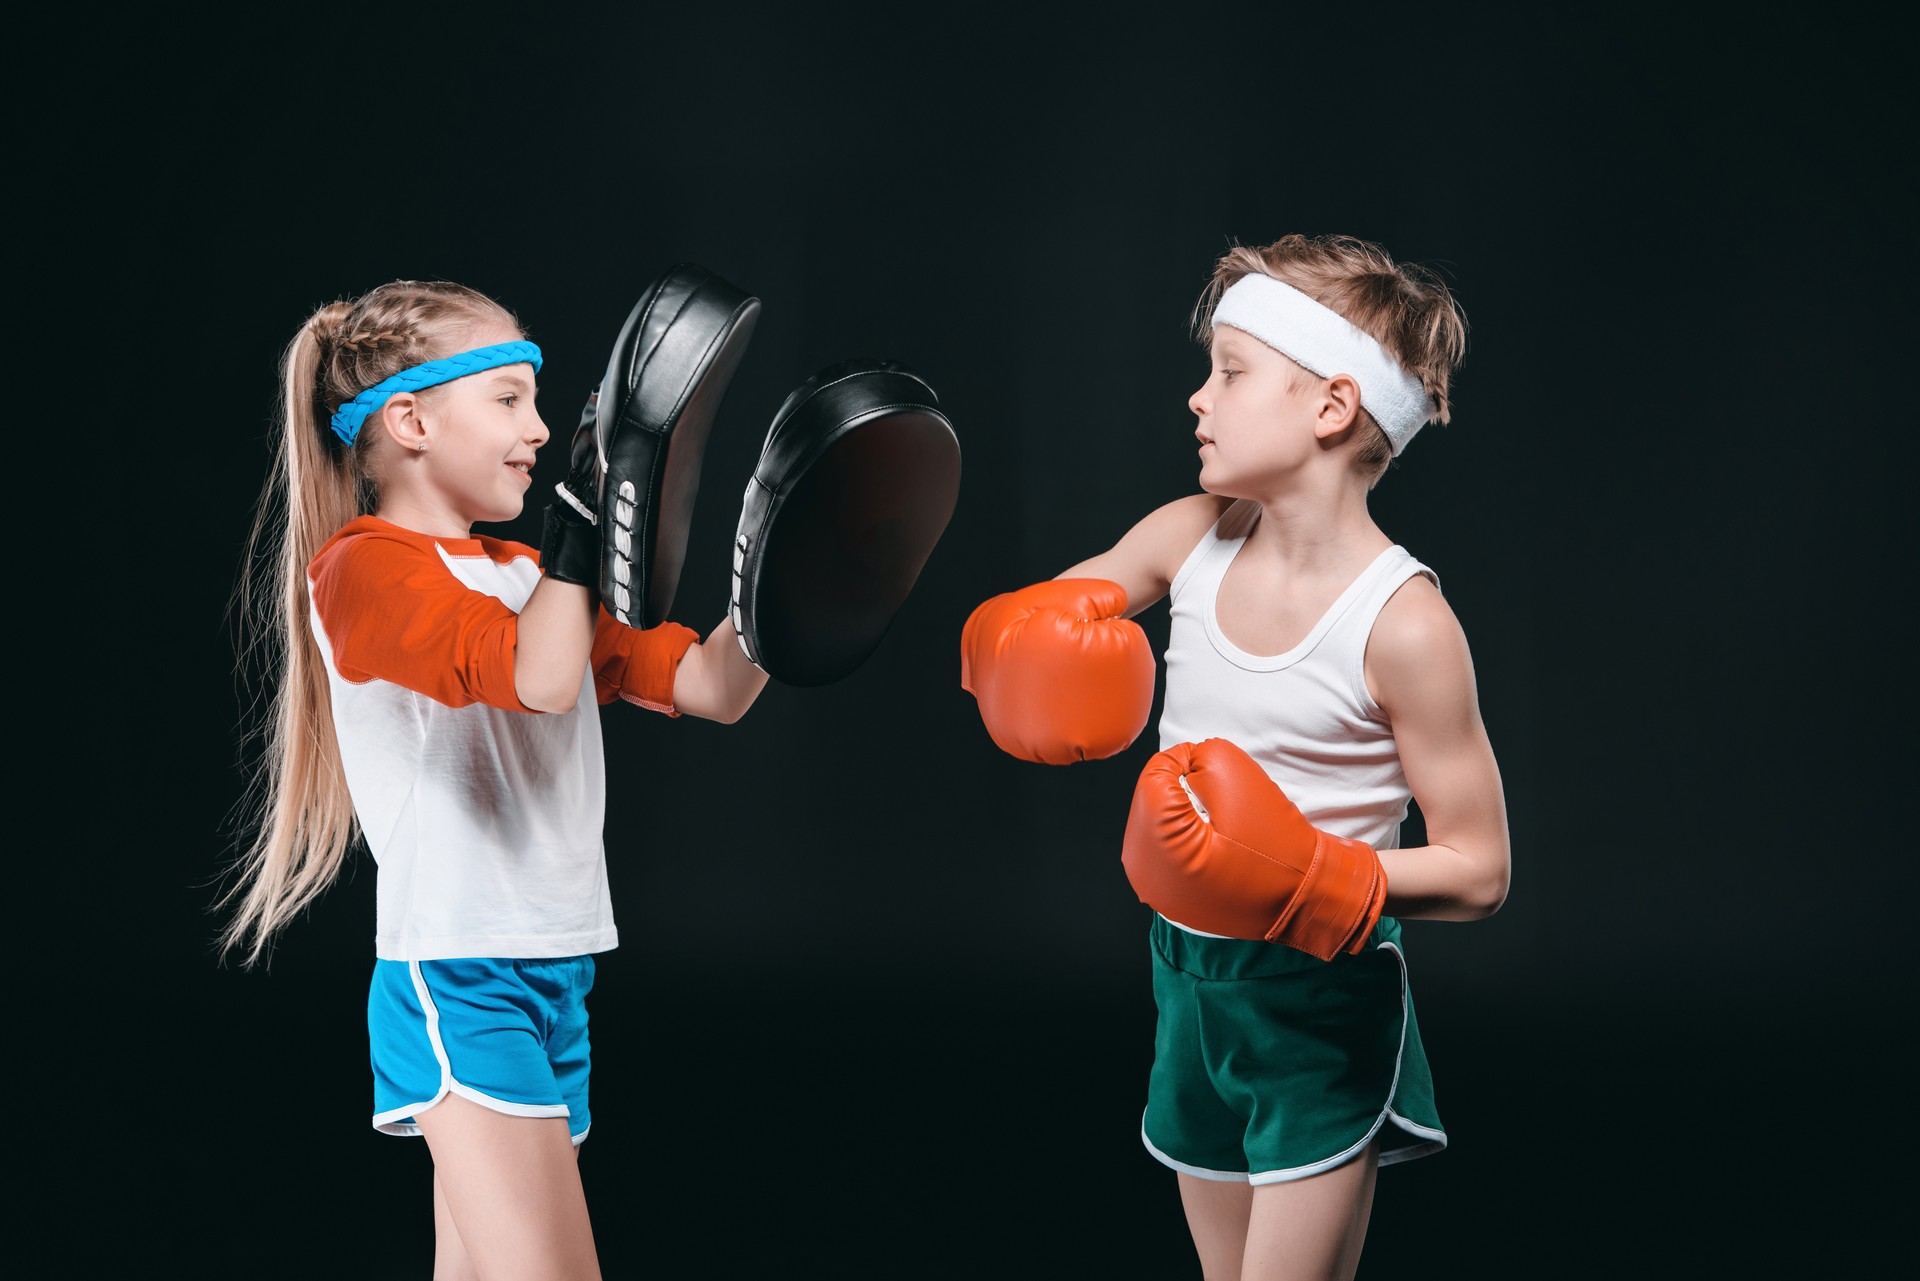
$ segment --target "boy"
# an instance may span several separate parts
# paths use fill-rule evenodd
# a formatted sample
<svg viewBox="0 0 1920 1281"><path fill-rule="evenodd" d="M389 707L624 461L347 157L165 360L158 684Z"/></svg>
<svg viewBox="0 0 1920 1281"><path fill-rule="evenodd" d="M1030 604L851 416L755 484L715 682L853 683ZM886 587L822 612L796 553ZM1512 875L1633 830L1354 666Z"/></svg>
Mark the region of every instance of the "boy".
<svg viewBox="0 0 1920 1281"><path fill-rule="evenodd" d="M1188 1224L1207 1280L1353 1277L1365 1237L1377 1167L1445 1147L1409 994L1396 917L1473 921L1496 912L1508 891L1509 845L1501 779L1478 709L1469 647L1433 573L1377 528L1366 495L1424 423L1448 420L1448 383L1464 352L1465 319L1439 279L1353 237L1291 235L1260 248L1236 246L1218 261L1194 318L1212 357L1209 379L1191 398L1203 491L1152 511L1111 548L1049 581L989 599L970 615L962 639L962 678L996 744L1021 758L1053 764L1114 755L1143 729L1153 696L1154 658L1134 615L1169 596L1171 616L1160 746L1137 782L1122 855L1132 887L1150 908L1157 1034L1141 1136L1151 1155L1176 1171ZM1410 799L1419 803L1430 843L1396 848Z"/></svg>

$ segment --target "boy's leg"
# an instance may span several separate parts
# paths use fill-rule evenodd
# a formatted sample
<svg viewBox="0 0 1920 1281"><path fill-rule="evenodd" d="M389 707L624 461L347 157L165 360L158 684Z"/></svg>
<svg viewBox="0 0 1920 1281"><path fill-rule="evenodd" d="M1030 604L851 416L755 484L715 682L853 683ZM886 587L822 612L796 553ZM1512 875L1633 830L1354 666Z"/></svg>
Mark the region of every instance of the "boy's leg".
<svg viewBox="0 0 1920 1281"><path fill-rule="evenodd" d="M458 1242L479 1281L515 1281L532 1277L562 1281L600 1281L601 1276L574 1148L565 1117L512 1117L451 1094L415 1118L432 1152L436 1174L437 1202L442 1195Z"/></svg>
<svg viewBox="0 0 1920 1281"><path fill-rule="evenodd" d="M1202 1179L1182 1172L1177 1174L1182 1202L1190 1232L1201 1263L1203 1281L1239 1281L1253 1204L1253 1190L1247 1183Z"/></svg>
<svg viewBox="0 0 1920 1281"><path fill-rule="evenodd" d="M1240 1281L1350 1281L1356 1274L1368 1226L1378 1167L1377 1140L1355 1158L1321 1174L1295 1181L1254 1187Z"/></svg>

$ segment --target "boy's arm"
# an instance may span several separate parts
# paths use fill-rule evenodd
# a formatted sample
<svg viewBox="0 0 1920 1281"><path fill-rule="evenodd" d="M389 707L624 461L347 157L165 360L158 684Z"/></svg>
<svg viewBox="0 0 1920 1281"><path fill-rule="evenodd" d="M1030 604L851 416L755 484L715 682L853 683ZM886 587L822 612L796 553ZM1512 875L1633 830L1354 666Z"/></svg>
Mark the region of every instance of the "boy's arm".
<svg viewBox="0 0 1920 1281"><path fill-rule="evenodd" d="M1506 898L1510 873L1509 834L1502 786L1495 758L1479 711L1471 655L1459 622L1432 582L1415 576L1381 610L1368 643L1364 668L1368 688L1390 721L1406 778L1426 824L1427 846L1378 852L1389 885L1385 913L1397 917L1454 920L1476 920L1495 913Z"/></svg>
<svg viewBox="0 0 1920 1281"><path fill-rule="evenodd" d="M1120 585L1128 595L1125 616L1130 619L1166 596L1175 575L1191 551L1232 501L1207 492L1175 500L1158 508L1136 523L1112 548L1079 563L1057 575L1056 579L1083 578L1103 579Z"/></svg>
<svg viewBox="0 0 1920 1281"><path fill-rule="evenodd" d="M1203 493L1165 505L1141 520L1112 548L1049 579L990 597L970 613L961 635L961 686L975 698L985 727L995 743L1010 754L1036 763L1061 764L1110 757L1130 745L1147 723L1154 693L1156 665L1147 636L1131 617L1165 596L1178 568L1226 502Z"/></svg>

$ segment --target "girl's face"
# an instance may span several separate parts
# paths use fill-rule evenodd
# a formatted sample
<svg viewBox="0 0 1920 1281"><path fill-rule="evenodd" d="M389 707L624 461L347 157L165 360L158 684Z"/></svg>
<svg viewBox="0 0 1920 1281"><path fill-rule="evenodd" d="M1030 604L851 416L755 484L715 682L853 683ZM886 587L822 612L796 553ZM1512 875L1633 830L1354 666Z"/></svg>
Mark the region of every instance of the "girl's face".
<svg viewBox="0 0 1920 1281"><path fill-rule="evenodd" d="M482 371L441 385L437 395L421 397L419 408L421 442L428 447L407 461L415 464L421 502L464 524L507 521L521 514L537 451L551 436L536 407L537 388L532 365L521 363ZM472 348L520 339L518 332L475 334Z"/></svg>
<svg viewBox="0 0 1920 1281"><path fill-rule="evenodd" d="M1208 379L1187 402L1196 416L1195 438L1199 441L1200 486L1207 491L1229 497L1255 497L1274 480L1302 463L1312 452L1312 378L1284 356L1239 329L1224 325L1216 328L1211 346L1212 368Z"/></svg>

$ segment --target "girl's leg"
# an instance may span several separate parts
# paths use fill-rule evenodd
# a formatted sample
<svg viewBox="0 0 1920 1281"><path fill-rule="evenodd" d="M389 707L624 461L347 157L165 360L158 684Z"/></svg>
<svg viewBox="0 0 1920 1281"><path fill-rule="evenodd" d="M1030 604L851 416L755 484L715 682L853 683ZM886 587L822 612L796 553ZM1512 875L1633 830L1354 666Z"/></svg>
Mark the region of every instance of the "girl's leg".
<svg viewBox="0 0 1920 1281"><path fill-rule="evenodd" d="M545 1281L600 1281L601 1276L575 1153L564 1118L528 1118L503 1114L450 1094L415 1118L431 1150L435 1167L437 1226L441 1199L464 1260L448 1259L450 1265L463 1261L476 1281L519 1281L537 1276Z"/></svg>
<svg viewBox="0 0 1920 1281"><path fill-rule="evenodd" d="M1377 1145L1371 1145L1359 1156L1331 1170L1303 1180L1254 1187L1240 1281L1351 1281L1357 1271L1368 1226L1377 1172Z"/></svg>
<svg viewBox="0 0 1920 1281"><path fill-rule="evenodd" d="M478 1273L460 1238L447 1203L439 1174L436 1168L433 1181L435 1244L432 1281L479 1281Z"/></svg>
<svg viewBox="0 0 1920 1281"><path fill-rule="evenodd" d="M437 1167L433 1179L435 1247L432 1281L479 1281L479 1274L460 1236L447 1203ZM576 1162L579 1154L579 1145L573 1145Z"/></svg>
<svg viewBox="0 0 1920 1281"><path fill-rule="evenodd" d="M1202 1266L1203 1281L1239 1281L1253 1203L1253 1190L1247 1183L1207 1180L1179 1172L1177 1177L1188 1226Z"/></svg>

